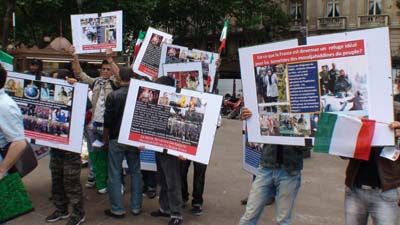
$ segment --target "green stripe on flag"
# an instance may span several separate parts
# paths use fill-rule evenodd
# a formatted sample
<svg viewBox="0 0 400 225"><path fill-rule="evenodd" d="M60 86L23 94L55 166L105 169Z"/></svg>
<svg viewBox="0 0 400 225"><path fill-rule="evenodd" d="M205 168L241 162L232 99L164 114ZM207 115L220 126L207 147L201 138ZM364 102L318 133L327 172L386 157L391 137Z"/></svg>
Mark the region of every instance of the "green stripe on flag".
<svg viewBox="0 0 400 225"><path fill-rule="evenodd" d="M332 138L332 136L338 116L335 114L326 113L322 113L318 122L317 131L315 137L315 141L313 150L316 152L329 153L329 149L331 144Z"/></svg>

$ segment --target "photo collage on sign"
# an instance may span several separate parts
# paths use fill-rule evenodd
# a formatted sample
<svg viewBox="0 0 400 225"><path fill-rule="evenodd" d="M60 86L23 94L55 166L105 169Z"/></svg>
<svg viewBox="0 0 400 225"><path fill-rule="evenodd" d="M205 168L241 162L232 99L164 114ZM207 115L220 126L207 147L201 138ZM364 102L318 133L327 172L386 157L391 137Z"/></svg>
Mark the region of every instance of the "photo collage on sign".
<svg viewBox="0 0 400 225"><path fill-rule="evenodd" d="M183 72L169 72L168 71L167 76L173 78L175 81L175 86L178 88L182 88L191 90L195 90L198 88L199 84L199 76L198 71L185 71Z"/></svg>
<svg viewBox="0 0 400 225"><path fill-rule="evenodd" d="M111 44L116 43L116 32L117 16L106 16L104 17L100 17L84 18L80 20L82 40L82 45L99 44L104 44L102 43Z"/></svg>

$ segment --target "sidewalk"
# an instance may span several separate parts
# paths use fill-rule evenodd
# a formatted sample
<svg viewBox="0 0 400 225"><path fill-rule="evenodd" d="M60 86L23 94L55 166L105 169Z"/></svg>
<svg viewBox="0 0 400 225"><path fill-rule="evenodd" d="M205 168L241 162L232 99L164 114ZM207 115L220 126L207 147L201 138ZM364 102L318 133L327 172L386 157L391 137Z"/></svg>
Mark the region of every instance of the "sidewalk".
<svg viewBox="0 0 400 225"><path fill-rule="evenodd" d="M207 172L204 199L204 214L200 216L193 216L190 212L190 206L184 209L184 225L236 225L244 211L244 206L240 206L240 200L247 196L251 183L252 178L250 174L242 170L242 138L241 133L242 125L241 121L223 119L222 127L218 130L210 163ZM311 158L305 159L302 181L302 186L299 193L293 217L293 225L337 225L344 224L343 202L344 196L344 178L346 161L334 156L313 153ZM141 215L135 217L127 212L124 219L118 220L109 218L102 212L109 207L107 195L98 195L94 189L84 189L86 217L86 225L104 225L108 224L123 225L167 225L168 218L159 219L150 217L150 212L158 209L157 199L143 199L143 211ZM23 180L35 207L35 211L7 223L7 225L35 225L46 224L45 219L54 209L49 201L51 180L48 167L49 156L40 161L39 167L31 174ZM273 220L275 211L273 205L265 208L259 224L264 225L275 224ZM86 180L88 169L84 168L81 175L82 185ZM128 206L128 192L125 196L125 206ZM60 225L67 223L63 220L52 224ZM191 186L191 179L188 184Z"/></svg>

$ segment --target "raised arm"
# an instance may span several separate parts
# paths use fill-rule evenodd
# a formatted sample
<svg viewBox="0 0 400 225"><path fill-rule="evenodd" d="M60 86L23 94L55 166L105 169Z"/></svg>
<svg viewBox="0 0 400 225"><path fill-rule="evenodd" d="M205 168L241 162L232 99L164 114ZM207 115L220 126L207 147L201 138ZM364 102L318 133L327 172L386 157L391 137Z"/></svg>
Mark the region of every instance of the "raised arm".
<svg viewBox="0 0 400 225"><path fill-rule="evenodd" d="M79 57L78 56L75 52L75 48L74 46L70 46L69 51L73 59L72 64L72 68L76 79L80 82L92 85L95 80L95 78L92 78L82 71L79 61Z"/></svg>
<svg viewBox="0 0 400 225"><path fill-rule="evenodd" d="M112 72L115 77L116 82L119 84L121 80L119 74L120 69L118 65L114 62L113 57L113 52L111 48L107 48L106 51L106 58L107 62L111 65L111 68Z"/></svg>

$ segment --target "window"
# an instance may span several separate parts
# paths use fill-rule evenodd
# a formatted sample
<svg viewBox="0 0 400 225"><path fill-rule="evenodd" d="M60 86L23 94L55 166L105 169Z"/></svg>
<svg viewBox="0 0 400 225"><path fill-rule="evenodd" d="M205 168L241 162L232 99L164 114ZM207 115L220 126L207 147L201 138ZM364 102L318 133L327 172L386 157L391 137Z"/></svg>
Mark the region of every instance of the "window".
<svg viewBox="0 0 400 225"><path fill-rule="evenodd" d="M368 0L368 15L377 15L381 14L381 10L382 8L381 4L381 0Z"/></svg>
<svg viewBox="0 0 400 225"><path fill-rule="evenodd" d="M339 1L337 0L327 0L327 16L330 17L338 17L340 16L339 5Z"/></svg>
<svg viewBox="0 0 400 225"><path fill-rule="evenodd" d="M291 0L290 3L289 10L290 8L289 14L292 20L295 21L300 21L301 19L302 7L301 0Z"/></svg>

